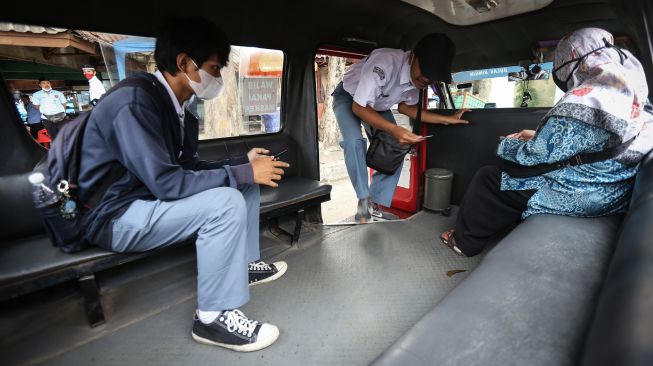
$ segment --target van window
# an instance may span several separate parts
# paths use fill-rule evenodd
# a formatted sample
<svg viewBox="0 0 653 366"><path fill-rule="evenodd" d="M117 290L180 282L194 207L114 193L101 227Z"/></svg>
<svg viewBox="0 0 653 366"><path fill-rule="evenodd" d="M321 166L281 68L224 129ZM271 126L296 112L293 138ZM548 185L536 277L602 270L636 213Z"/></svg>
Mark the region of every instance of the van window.
<svg viewBox="0 0 653 366"><path fill-rule="evenodd" d="M220 96L210 101L203 101L194 96L186 106L200 121L200 140L279 132L281 128L281 78L283 73L284 57L283 51L232 45L229 63L221 72L224 83L224 88ZM152 38L118 35L111 36L119 39L111 44L101 44L109 77L113 83L138 71L156 72L156 68L153 51L156 39Z"/></svg>
<svg viewBox="0 0 653 366"><path fill-rule="evenodd" d="M212 139L226 137L272 133L278 132L282 129L281 112L281 90L284 60L283 51L250 47L232 46L229 63L221 72L224 80L224 90L218 98L208 101L198 101L197 113L203 122L200 132L200 139Z"/></svg>
<svg viewBox="0 0 653 366"><path fill-rule="evenodd" d="M456 108L514 108L551 107L565 94L556 87L551 75L552 63L548 62L540 65L514 66L500 67L476 70L470 70L454 73L453 77L454 83L450 88L454 103Z"/></svg>
<svg viewBox="0 0 653 366"><path fill-rule="evenodd" d="M65 111L69 118L73 118L80 113L91 108L90 84L82 72L83 65L92 65L95 69L97 78L106 90L121 80L139 71L154 73L156 69L154 54L155 38L28 25L0 22L0 31L8 40L0 45L0 71L9 89L13 93L17 108L23 121L27 122L27 115L20 99L21 94L30 96L39 90L38 80L42 75L51 79L53 89L62 92L68 101ZM250 47L232 46L229 65L222 70L224 90L218 98L208 101L201 101L194 97L188 102L188 109L200 119L200 139L211 139L279 132L282 127L280 108L281 104L281 78L283 74L284 56L283 51ZM43 141L45 147L49 141Z"/></svg>

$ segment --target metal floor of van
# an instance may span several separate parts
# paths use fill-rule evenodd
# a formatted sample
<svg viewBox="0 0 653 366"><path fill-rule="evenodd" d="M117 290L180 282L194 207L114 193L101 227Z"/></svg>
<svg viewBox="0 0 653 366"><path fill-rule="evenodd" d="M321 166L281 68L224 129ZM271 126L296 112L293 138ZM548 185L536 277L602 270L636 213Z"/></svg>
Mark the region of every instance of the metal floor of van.
<svg viewBox="0 0 653 366"><path fill-rule="evenodd" d="M269 235L262 235L263 257L288 261L289 269L285 276L276 281L251 288L251 301L240 309L251 318L268 321L280 327L281 337L269 348L254 353L240 353L196 343L190 337L193 313L196 305L194 251L190 248L174 248L169 252L98 274L107 323L93 329L87 325L80 295L74 284L67 284L31 295L2 306L0 314L0 359L4 365L265 365L367 365L372 361L439 301L443 296L466 276L468 271L448 277L447 272L453 270L471 270L483 257L465 258L457 256L436 240L440 232L453 226L456 211L449 217L423 211L404 222L351 226L333 226L307 225L303 229L299 247L292 248Z"/></svg>

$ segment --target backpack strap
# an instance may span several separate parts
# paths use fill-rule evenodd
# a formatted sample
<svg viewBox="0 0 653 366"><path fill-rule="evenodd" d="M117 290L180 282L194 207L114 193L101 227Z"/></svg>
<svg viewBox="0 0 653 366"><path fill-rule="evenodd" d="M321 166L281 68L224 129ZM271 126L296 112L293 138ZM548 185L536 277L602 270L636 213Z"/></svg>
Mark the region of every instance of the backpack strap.
<svg viewBox="0 0 653 366"><path fill-rule="evenodd" d="M421 133L422 126L421 121L423 98L424 90L420 88L419 92L419 96L417 106L417 112L415 120L413 124L413 133L421 136L422 131Z"/></svg>

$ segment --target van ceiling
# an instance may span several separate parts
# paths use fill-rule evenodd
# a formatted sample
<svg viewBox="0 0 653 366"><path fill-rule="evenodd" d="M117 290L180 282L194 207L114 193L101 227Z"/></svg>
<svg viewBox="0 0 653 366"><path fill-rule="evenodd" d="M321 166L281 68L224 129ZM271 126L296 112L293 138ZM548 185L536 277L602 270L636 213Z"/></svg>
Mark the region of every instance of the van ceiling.
<svg viewBox="0 0 653 366"><path fill-rule="evenodd" d="M554 0L531 0L527 1L521 0L401 0L407 3L417 6L436 15L451 24L458 25L468 25L477 24L520 14L535 11L541 9L550 4Z"/></svg>
<svg viewBox="0 0 653 366"><path fill-rule="evenodd" d="M456 26L446 23L431 13L399 0L346 0L312 1L301 0L217 2L213 0L197 0L189 2L173 2L167 7L160 1L89 0L81 1L71 0L62 6L60 2L42 2L34 12L14 1L4 5L0 20L67 28L134 35L153 36L159 23L169 16L190 15L196 14L211 18L227 32L233 44L283 49L287 52L303 52L308 49L312 51L325 44L363 50L375 48L366 43L344 41L345 37L373 41L379 47L411 48L424 33L438 31L448 34L457 46L457 56L454 62L454 71L484 67L515 64L518 60L531 58L531 48L536 41L557 39L580 27L599 26L617 35L627 35L638 44L636 28L639 22L628 21L628 4L637 0L556 0L550 5L539 11L472 26ZM633 16L640 16L633 11Z"/></svg>

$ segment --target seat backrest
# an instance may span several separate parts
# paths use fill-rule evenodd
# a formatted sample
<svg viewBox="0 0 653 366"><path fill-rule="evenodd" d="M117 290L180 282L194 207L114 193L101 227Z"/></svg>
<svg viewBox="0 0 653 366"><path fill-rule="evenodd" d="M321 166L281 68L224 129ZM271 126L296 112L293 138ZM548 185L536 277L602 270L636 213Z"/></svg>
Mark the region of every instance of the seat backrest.
<svg viewBox="0 0 653 366"><path fill-rule="evenodd" d="M452 190L452 204L459 204L471 180L478 169L486 165L495 165L499 163L496 151L500 136L526 129L535 129L550 108L491 108L489 109L474 109L470 112L464 114L464 118L470 121L470 125L448 125L426 124L429 133L434 135L427 140L427 168L444 168L452 171L454 175ZM436 113L451 114L452 110L435 110Z"/></svg>
<svg viewBox="0 0 653 366"><path fill-rule="evenodd" d="M629 211L622 224L621 231L600 296L589 333L585 345L582 365L653 365L653 215L653 152L642 161L635 183Z"/></svg>
<svg viewBox="0 0 653 366"><path fill-rule="evenodd" d="M255 136L250 136L243 139L229 139L206 141L199 144L199 153L200 159L207 160L222 160L232 156L245 155L251 148L258 147L268 148L272 154L279 152L288 147L288 151L281 156L280 159L290 164L289 168L285 169L285 176L301 176L300 167L302 156L301 156L297 145L291 136L285 133L278 133L276 134L266 134Z"/></svg>
<svg viewBox="0 0 653 366"><path fill-rule="evenodd" d="M13 97L6 88L0 88L0 155L3 159L0 169L0 242L19 237L38 234L44 230L40 218L33 205L31 195L31 186L27 179L29 173L46 154L46 150L35 141L27 131L18 114ZM4 81L0 75L0 84L5 85Z"/></svg>
<svg viewBox="0 0 653 366"><path fill-rule="evenodd" d="M45 229L38 213L34 207L31 192L32 187L28 180L28 173L5 176L0 176L0 208L0 242L4 242L9 240L38 234L44 232Z"/></svg>
<svg viewBox="0 0 653 366"><path fill-rule="evenodd" d="M25 173L32 170L37 163L45 156L46 152L31 136L20 119L13 97L6 88L2 87L0 90L0 155L4 159L0 167L0 177L9 175ZM0 76L0 85L5 85L4 79Z"/></svg>

